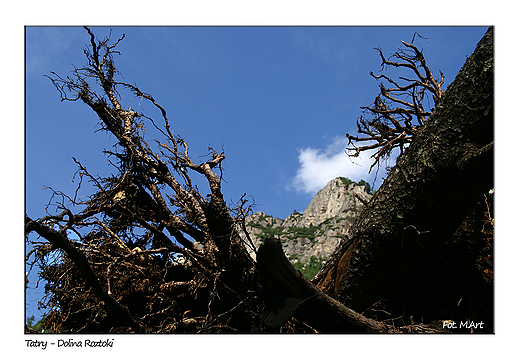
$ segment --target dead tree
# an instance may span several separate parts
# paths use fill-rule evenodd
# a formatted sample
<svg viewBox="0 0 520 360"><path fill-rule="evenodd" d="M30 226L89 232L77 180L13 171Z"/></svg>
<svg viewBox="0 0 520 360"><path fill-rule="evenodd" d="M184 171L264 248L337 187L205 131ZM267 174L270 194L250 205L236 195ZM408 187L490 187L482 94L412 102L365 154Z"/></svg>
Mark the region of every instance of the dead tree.
<svg viewBox="0 0 520 360"><path fill-rule="evenodd" d="M493 151L494 147L493 88L494 60L493 31L490 27L453 82L445 92L428 120L414 135L413 141L392 169L383 184L360 215L349 238L340 245L314 280L318 287L347 306L367 314L379 311L379 319L389 318L434 320L440 317L463 321L484 321L486 332L493 332L493 288L492 275L493 239L492 195L493 191ZM488 266L482 267L483 261L489 261Z"/></svg>
<svg viewBox="0 0 520 360"><path fill-rule="evenodd" d="M412 143L358 220L350 237L344 241L312 283L291 267L276 239L268 239L259 250L256 263L250 258L236 229L247 213L246 201L242 198L235 213L225 202L221 193L219 169L225 155L210 148L210 158L200 163L192 162L186 141L173 132L165 110L154 98L128 83L119 81L114 63L115 48L122 38L110 44L110 38L99 41L87 27L91 44L84 50L88 64L64 78L54 73L49 77L60 93L62 101L82 101L97 114L102 128L117 138L115 150L105 151L116 169L116 175L104 178L93 175L78 161L78 176L92 183L97 189L87 200L80 200L57 191L59 213L33 220L26 215L26 233L35 232L45 241L32 241L33 249L27 256L27 262L40 264L42 279L47 281L45 303L50 311L43 324L48 330L67 333L146 332L160 333L249 332L430 332L447 331L436 325L417 324L403 316L440 320L444 314L424 314L424 309L439 310L439 295L450 294L441 305L452 305L454 297L466 308L465 314L484 315L489 306L489 285L482 288L474 272L463 272L475 261L482 258L482 236L452 238L454 231L466 232L461 223L480 225L478 203L487 208L486 237L492 236L492 200L481 196L492 187L493 59L493 41L490 29ZM124 106L119 88L154 105L161 112L161 123ZM144 138L145 125L151 125L163 135L155 152ZM190 179L192 173L204 175L210 194L204 197ZM435 279L456 278L445 289L422 281L421 276ZM463 266L457 265L456 251L464 254ZM471 259L468 249L476 253Z"/></svg>
<svg viewBox="0 0 520 360"><path fill-rule="evenodd" d="M387 158L394 148L399 148L402 154L405 147L411 143L415 135L424 124L431 114L432 109L425 109L424 104L430 99L434 108L439 102L443 94L442 86L444 82L444 75L440 71L440 79L435 79L428 65L422 52L414 45L415 35L419 35L415 33L410 43L402 42L404 48L398 50L387 59L380 48L376 49L381 59L382 70L388 67L399 69L408 69L412 74L413 78L399 77L401 84L384 74L376 75L370 71L370 75L377 80L382 80L380 84L380 92L370 106L363 106L363 115L357 120L357 130L359 135L346 134L349 141L348 155L355 158L363 151L378 149L372 156L374 160L370 170L383 159ZM398 61L389 61L394 57ZM367 141L368 145L359 145ZM385 82L391 87L385 86Z"/></svg>
<svg viewBox="0 0 520 360"><path fill-rule="evenodd" d="M63 213L33 220L26 215L26 233L34 231L50 243L37 243L28 257L42 266L42 276L47 282L47 303L51 310L46 319L46 327L57 332L166 332L190 332L249 331L254 321L245 321L255 314L255 294L249 292L255 267L236 231L236 222L221 193L221 164L226 156L209 147L209 159L196 164L190 157L187 142L172 130L165 110L152 96L141 91L138 87L119 80L114 61L117 46L124 36L112 43L109 37L99 41L89 28L85 28L90 37L90 43L84 51L88 62L86 66L74 69L71 76L63 77L54 73L48 77L59 91L62 101L81 101L92 109L100 120L101 129L110 133L118 140L114 150L105 150L117 175L103 178L93 175L77 160L78 176L94 184L96 191L88 200L81 200L54 191L63 198L58 207ZM162 116L161 123L124 105L119 90L130 92L135 97L154 105ZM154 151L144 137L145 126L153 126L164 137L155 141L158 149ZM210 193L204 197L190 179L191 173L203 174ZM61 257L58 261L50 262L51 254ZM84 209L77 213L72 213L72 207Z"/></svg>
<svg viewBox="0 0 520 360"><path fill-rule="evenodd" d="M264 313L265 322L276 325L291 316L320 332L363 333L444 332L493 332L493 236L494 232L493 207L493 64L493 29L490 28L440 101L429 119L416 134L410 146L399 159L382 186L371 199L359 217L350 234L329 258L324 267L311 283L293 269L284 256L279 242L270 239L258 251L258 269L270 281L266 287L272 295ZM445 324L455 324L449 331Z"/></svg>

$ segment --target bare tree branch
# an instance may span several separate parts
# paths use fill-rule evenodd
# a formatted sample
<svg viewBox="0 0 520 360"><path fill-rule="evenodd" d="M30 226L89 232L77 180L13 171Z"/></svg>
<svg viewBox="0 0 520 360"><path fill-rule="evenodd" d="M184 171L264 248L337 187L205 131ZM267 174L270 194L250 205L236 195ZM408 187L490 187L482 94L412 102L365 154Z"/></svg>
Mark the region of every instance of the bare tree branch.
<svg viewBox="0 0 520 360"><path fill-rule="evenodd" d="M48 240L52 245L65 251L68 255L80 269L81 272L86 276L86 280L92 288L93 291L100 300L103 301L127 323L130 325L135 332L146 332L145 328L134 320L130 313L110 295L104 290L96 276L92 270L87 259L81 251L80 251L70 242L62 231L58 232L31 219L26 214L25 219L25 233L27 234L33 231L37 232L41 236ZM69 214L69 223L73 221L73 217Z"/></svg>
<svg viewBox="0 0 520 360"><path fill-rule="evenodd" d="M389 67L410 69L416 78L398 77L406 84L400 84L385 74L375 75L372 71L370 75L376 80L388 82L392 87L387 88L383 82L380 83L380 92L371 105L361 107L363 114L357 121L358 131L362 136L347 134L349 145L347 151L351 157L356 157L366 150L380 149L371 156L374 160L369 171L383 159L389 157L392 150L398 147L402 153L404 149L412 140L419 128L423 126L432 112L424 110L423 103L430 97L436 106L443 94L442 86L444 82L444 75L438 80L434 78L430 69L427 65L423 53L413 43L415 36L420 34L415 33L411 43L401 42L405 46L390 56L400 61L392 61L386 58L380 48L376 49L382 61L381 65L382 69ZM359 143L369 143L369 145L358 146Z"/></svg>
<svg viewBox="0 0 520 360"><path fill-rule="evenodd" d="M84 166L73 158L79 168L76 174L81 179L71 204L87 206L75 215L68 211L69 223L63 223L63 216L51 219L59 234L65 234L69 229L77 234L81 240L76 251L79 255L70 257L74 265L79 260L78 270L94 281L93 274L106 278L110 293L103 290L97 281L95 294L102 302L109 296L120 299L121 305L129 314L138 310L132 310L132 303L122 297L126 290L124 284L132 278L139 278L144 275L139 262L141 258L151 263L148 267L158 282L168 274L181 279L186 271L197 285L192 294L194 298L207 296L207 284L213 284L213 292L219 292L221 297L230 297L236 300L248 298L245 287L237 293L236 286L254 275L254 263L247 253L221 191L221 164L225 159L224 153L209 147L209 158L197 163L190 157L188 143L173 131L165 109L149 94L142 91L136 86L120 80L114 62L114 56L120 54L116 48L125 35L113 42L107 37L99 41L89 28L85 27L89 37L89 43L84 50L87 65L73 69L71 76L63 77L53 72L48 77L59 92L62 101L80 101L92 109L99 118L101 129L114 135L117 140L113 150L103 151L116 162L112 162L118 173L109 177L92 176ZM118 90L128 91L135 97L149 102L161 112L162 124L124 104L124 98ZM94 185L96 191L87 201L77 201L77 195L84 176ZM164 138L155 141L159 149L155 152L144 137L147 122ZM199 174L203 176L209 189L209 196L203 197L191 179L192 174ZM52 283L51 287L58 295L61 285L50 268L44 274ZM41 229L50 218L31 221L31 229ZM207 306L218 310L222 300L211 299ZM173 266L176 258L182 255L188 265ZM125 279L116 279L116 273L125 271L130 275ZM138 249L140 254L151 257L133 256L129 249ZM72 264L63 263L63 271L70 271ZM63 321L62 315L56 314L56 324ZM46 265L45 254L37 256ZM73 301L78 301L85 296L78 295ZM151 288L161 286L157 283L150 284ZM185 300L177 299L177 304L182 304ZM216 274L224 273L216 281ZM208 323L215 324L215 320L208 319ZM92 264L93 268L88 268L88 260Z"/></svg>

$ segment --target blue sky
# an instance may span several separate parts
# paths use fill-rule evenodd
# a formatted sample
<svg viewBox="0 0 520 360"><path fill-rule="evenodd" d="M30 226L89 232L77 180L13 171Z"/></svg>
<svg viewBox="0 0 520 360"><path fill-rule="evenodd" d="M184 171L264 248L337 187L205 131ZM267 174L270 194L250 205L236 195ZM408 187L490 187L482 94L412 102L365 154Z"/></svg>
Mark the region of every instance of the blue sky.
<svg viewBox="0 0 520 360"><path fill-rule="evenodd" d="M116 57L116 65L126 81L137 84L143 91L151 93L168 112L174 131L189 141L191 157L206 155L208 145L225 151L224 193L228 201L237 200L243 192L255 197L259 210L284 218L294 210L303 211L315 192L336 176L347 176L354 180L373 180L367 171L370 161L366 155L357 166L344 155L345 133L355 131L355 121L361 113L359 106L371 104L378 91L378 82L369 77L369 72L380 70L380 60L373 47L381 47L386 55L399 48L401 40L410 41L415 30L430 40L415 41L422 46L433 72L443 71L449 84L486 30L482 27L437 28L433 27L259 27L117 27L112 30L114 40L124 33L126 37L118 47L122 55ZM45 185L68 193L78 184L70 182L76 169L72 156L83 162L91 172L107 175L111 171L101 151L111 146L114 139L103 133L95 133L97 120L93 112L81 103L59 102L58 92L44 75L54 71L63 76L69 74L73 64L79 66L85 63L81 47L90 40L82 27L28 27L26 35L26 173L28 198L27 211L39 218L50 193L41 189ZM153 116L158 116L151 106L128 97L123 99L126 105ZM98 37L108 36L109 28L92 28Z"/></svg>
<svg viewBox="0 0 520 360"><path fill-rule="evenodd" d="M429 40L416 39L415 44L423 48L428 63L437 77L439 69L446 75L446 85L452 81L485 32L487 27L114 27L111 34L114 40L125 34L125 38L118 47L122 55L115 58L116 66L127 82L138 85L142 91L149 93L167 110L173 131L187 140L193 160L207 154L208 145L225 152L223 193L228 202L236 201L245 193L254 197L258 209L283 219L295 210L303 212L315 193L336 176L346 176L356 181L364 179L372 183L375 171L368 175L370 160L366 155L354 165L344 153L346 132L354 133L361 106L369 105L378 93L378 82L370 77L369 71L380 71L380 59L374 48L379 46L386 56L398 49L401 39L409 42L416 31ZM45 185L72 195L79 181L72 178L77 169L73 156L94 174L106 176L113 172L101 150L113 146L114 138L96 130L97 119L94 113L82 103L60 102L58 92L44 75L53 71L64 77L76 66L86 64L82 50L90 38L82 27L27 27L26 32L25 117L26 213L33 218L43 217L51 194ZM147 103L123 95L123 104L158 119L160 115ZM109 27L92 27L99 39L109 35ZM376 187L385 175L381 169ZM149 140L157 136L149 129Z"/></svg>

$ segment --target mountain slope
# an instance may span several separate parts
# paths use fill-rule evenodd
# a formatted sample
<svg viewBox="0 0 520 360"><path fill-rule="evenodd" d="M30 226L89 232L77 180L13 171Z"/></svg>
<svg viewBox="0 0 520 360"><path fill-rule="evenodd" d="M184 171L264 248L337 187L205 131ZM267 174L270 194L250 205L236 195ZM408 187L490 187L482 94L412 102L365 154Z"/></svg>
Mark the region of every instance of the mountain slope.
<svg viewBox="0 0 520 360"><path fill-rule="evenodd" d="M297 268L306 266L311 263L311 257L315 256L312 263L326 259L334 250L347 233L364 206L363 202L367 202L373 196L369 193L370 187L366 182L362 181L355 183L348 179L340 177L330 181L325 187L318 192L302 214L296 211L285 219L276 218L263 212L258 212L246 218L246 228L257 250L263 240L267 237L274 236L280 239L286 255ZM250 249L251 256L255 257L255 251Z"/></svg>

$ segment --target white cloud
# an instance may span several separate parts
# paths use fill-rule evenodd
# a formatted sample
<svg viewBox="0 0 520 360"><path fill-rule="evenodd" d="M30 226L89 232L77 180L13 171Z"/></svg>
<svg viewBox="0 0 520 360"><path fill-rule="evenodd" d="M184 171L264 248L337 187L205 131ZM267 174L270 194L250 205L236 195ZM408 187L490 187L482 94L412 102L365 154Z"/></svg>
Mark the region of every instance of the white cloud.
<svg viewBox="0 0 520 360"><path fill-rule="evenodd" d="M374 176L373 172L368 175L368 171L373 160L370 156L373 152L368 152L362 153L358 158L349 158L345 152L348 141L345 137L337 137L328 145L326 149L315 149L310 147L303 149L299 149L299 154L298 159L300 166L292 182L290 188L313 195L319 190L325 186L329 181L339 176L347 177L355 182L363 179L370 182Z"/></svg>

